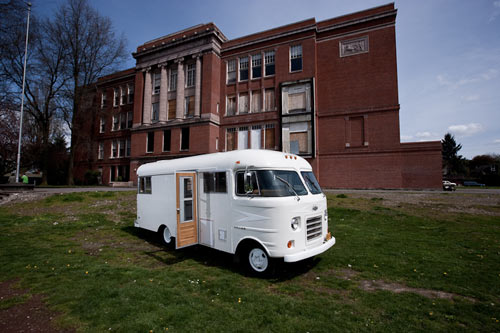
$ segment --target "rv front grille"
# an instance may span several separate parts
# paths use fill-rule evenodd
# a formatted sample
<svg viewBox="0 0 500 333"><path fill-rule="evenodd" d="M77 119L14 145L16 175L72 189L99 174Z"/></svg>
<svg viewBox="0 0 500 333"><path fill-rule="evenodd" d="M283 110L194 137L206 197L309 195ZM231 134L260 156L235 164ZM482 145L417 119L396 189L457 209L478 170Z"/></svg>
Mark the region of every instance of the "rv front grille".
<svg viewBox="0 0 500 333"><path fill-rule="evenodd" d="M322 216L317 216L315 217L309 218L306 223L307 225L307 241L310 241L322 236Z"/></svg>

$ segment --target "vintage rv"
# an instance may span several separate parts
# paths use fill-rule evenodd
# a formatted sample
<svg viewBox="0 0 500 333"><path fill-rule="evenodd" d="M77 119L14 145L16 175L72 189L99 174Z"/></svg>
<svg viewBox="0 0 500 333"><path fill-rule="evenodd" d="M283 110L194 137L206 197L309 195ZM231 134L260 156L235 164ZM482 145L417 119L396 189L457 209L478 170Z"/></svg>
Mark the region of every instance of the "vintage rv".
<svg viewBox="0 0 500 333"><path fill-rule="evenodd" d="M249 269L258 274L268 273L271 268L275 258L282 258L286 262L296 262L322 253L335 244L335 239L328 230L327 202L308 162L299 156L268 150L238 150L229 152L209 154L144 164L138 168L137 218L134 226L159 233L164 243L170 243L175 237L175 248L181 248L198 244L235 254L247 264Z"/></svg>

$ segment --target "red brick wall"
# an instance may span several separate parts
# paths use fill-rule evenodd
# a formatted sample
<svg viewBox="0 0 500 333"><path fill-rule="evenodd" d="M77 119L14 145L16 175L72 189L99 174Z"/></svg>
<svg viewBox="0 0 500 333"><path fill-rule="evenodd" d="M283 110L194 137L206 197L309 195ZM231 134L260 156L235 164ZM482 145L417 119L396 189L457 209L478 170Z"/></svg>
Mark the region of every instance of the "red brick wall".
<svg viewBox="0 0 500 333"><path fill-rule="evenodd" d="M361 153L352 152L345 154L327 155L319 157L319 181L321 186L325 188L401 188L402 184L400 162L400 156L398 152L378 153L363 152Z"/></svg>
<svg viewBox="0 0 500 333"><path fill-rule="evenodd" d="M221 96L220 91L221 65L221 61L219 57L213 53L208 53L203 56L202 70L201 109L201 113L212 113L217 114L217 103L220 103ZM219 105L219 116L221 113L221 105Z"/></svg>
<svg viewBox="0 0 500 333"><path fill-rule="evenodd" d="M407 143L401 144L402 148L401 154L402 158L402 178L403 180L402 187L407 188L442 189L442 165L441 142L424 142L422 143Z"/></svg>

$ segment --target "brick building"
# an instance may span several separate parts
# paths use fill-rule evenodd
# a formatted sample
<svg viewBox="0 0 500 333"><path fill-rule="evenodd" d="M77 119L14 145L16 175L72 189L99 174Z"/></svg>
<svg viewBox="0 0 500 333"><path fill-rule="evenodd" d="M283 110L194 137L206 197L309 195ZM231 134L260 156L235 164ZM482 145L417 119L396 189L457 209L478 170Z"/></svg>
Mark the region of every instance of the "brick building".
<svg viewBox="0 0 500 333"><path fill-rule="evenodd" d="M310 19L239 38L228 40L213 23L198 25L151 41L139 46L133 56L137 60L134 68L101 78L96 85L95 122L90 136L92 143L84 163L77 164L75 175L81 177L88 168L100 171L105 184L116 181L136 181L135 171L142 163L193 155L247 148L280 150L301 155L311 163L322 186L328 188L441 188L441 142L400 143L395 29L396 13L393 3L382 6L320 22Z"/></svg>

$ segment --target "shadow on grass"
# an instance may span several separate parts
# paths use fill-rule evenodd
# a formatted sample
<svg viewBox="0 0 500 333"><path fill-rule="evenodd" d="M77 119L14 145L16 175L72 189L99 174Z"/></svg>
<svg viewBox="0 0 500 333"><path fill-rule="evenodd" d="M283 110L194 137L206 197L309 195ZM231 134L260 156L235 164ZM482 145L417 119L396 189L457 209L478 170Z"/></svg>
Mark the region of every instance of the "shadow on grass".
<svg viewBox="0 0 500 333"><path fill-rule="evenodd" d="M148 242L160 248L159 250L146 252L144 254L152 258L165 265L170 265L180 263L186 260L193 260L204 266L216 267L225 271L238 273L248 277L256 276L248 271L243 258L239 260L232 254L221 251L202 245L195 245L179 249L175 249L175 238L169 245L164 245L157 233L147 230L130 226L122 227L123 231L138 238ZM321 258L310 258L296 263L286 263L281 259L275 259L276 267L273 273L265 277L271 281L280 282L290 280L311 270L320 262ZM167 252L169 256L161 255Z"/></svg>

